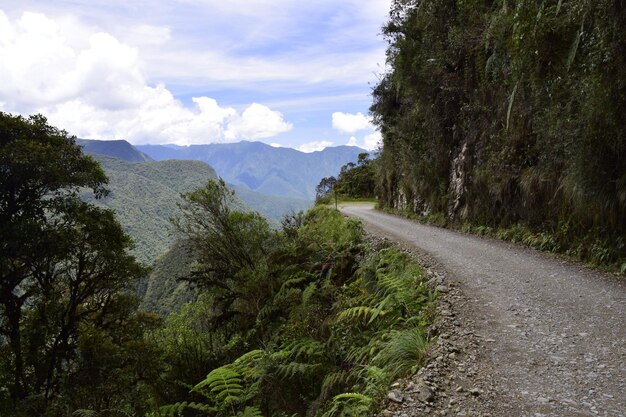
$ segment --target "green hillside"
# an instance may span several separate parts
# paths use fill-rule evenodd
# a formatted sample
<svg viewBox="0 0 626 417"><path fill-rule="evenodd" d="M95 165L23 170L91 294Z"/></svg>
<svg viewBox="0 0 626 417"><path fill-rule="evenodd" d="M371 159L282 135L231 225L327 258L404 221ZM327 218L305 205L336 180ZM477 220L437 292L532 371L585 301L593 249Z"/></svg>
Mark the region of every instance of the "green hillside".
<svg viewBox="0 0 626 417"><path fill-rule="evenodd" d="M202 161L185 161L171 160L156 162L133 163L101 155L93 155L105 171L109 179L108 187L111 192L106 198L94 201L100 205L115 209L118 218L128 234L132 236L136 245L134 253L140 261L149 264L166 251L174 241L170 219L178 214L178 206L181 193L187 193L205 185L208 180L217 177L215 170ZM252 208L276 223L285 213L307 209L311 203L303 199L283 198L263 195L240 187L233 187L245 206Z"/></svg>
<svg viewBox="0 0 626 417"><path fill-rule="evenodd" d="M192 290L188 284L177 280L190 274L193 261L189 248L181 241L176 241L169 250L157 259L154 263L146 284L145 292L140 307L143 310L156 312L162 315L166 316L170 313L176 311L185 303L194 300L196 296L196 291Z"/></svg>
<svg viewBox="0 0 626 417"><path fill-rule="evenodd" d="M215 172L209 165L195 161L173 161L134 163L100 155L93 156L99 162L109 178L108 188L111 192L106 198L93 201L97 204L114 209L118 219L126 231L135 241L134 253L140 261L149 264L166 251L174 240L170 220L178 212L177 204L180 200L180 194L192 191L216 176Z"/></svg>

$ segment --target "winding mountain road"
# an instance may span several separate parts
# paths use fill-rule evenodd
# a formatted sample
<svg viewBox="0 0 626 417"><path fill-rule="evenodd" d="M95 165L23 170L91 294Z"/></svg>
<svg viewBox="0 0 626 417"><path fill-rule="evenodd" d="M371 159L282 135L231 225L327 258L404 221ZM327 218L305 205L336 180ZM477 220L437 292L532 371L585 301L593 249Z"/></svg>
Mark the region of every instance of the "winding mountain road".
<svg viewBox="0 0 626 417"><path fill-rule="evenodd" d="M411 246L435 259L461 288L472 306L464 312L475 325L485 343L478 361L479 368L493 377L497 395L491 413L495 416L626 416L626 279L598 272L515 245L425 225L375 210L371 204L344 204L340 209L347 215L360 218L367 230Z"/></svg>

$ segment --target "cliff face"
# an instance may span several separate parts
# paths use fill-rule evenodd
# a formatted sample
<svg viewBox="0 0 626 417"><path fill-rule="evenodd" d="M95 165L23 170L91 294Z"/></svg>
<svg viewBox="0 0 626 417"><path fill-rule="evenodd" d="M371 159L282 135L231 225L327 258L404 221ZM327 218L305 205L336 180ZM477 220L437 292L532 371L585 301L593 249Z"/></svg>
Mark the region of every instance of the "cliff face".
<svg viewBox="0 0 626 417"><path fill-rule="evenodd" d="M626 49L626 8L621 1L563 1L457 0L394 1L389 22L383 31L389 41L388 58L390 69L373 91L372 115L383 134L383 149L379 158L378 191L380 201L389 206L496 227L521 224L534 230L557 234L564 243L572 236L584 235L596 240L606 241L623 253L626 240Z"/></svg>

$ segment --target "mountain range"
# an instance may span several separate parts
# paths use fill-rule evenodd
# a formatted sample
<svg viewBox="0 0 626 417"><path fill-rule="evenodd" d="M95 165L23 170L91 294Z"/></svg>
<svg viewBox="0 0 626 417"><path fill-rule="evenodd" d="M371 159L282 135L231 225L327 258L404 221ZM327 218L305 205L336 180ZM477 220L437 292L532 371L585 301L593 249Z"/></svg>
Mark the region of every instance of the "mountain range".
<svg viewBox="0 0 626 417"><path fill-rule="evenodd" d="M135 255L143 262L149 264L168 249L174 240L170 219L178 214L178 204L182 201L181 194L190 192L205 185L209 179L216 179L217 175L214 169L204 162L175 160L144 162L132 162L100 154L91 154L102 166L109 179L108 187L110 194L101 200L92 200L95 204L114 209L120 222L124 228L135 240ZM263 215L271 221L278 222L287 212L305 210L312 204L308 200L293 198L268 196L240 187L232 187L243 206L256 211Z"/></svg>
<svg viewBox="0 0 626 417"><path fill-rule="evenodd" d="M103 141L78 139L77 143L98 161L109 178L109 196L95 201L86 191L82 197L100 206L113 209L122 226L135 242L134 255L144 264L152 266L151 274L137 288L144 309L165 314L178 309L182 303L193 298L195 293L186 284L178 282L176 278L184 273L189 256L182 242L178 241L170 219L179 214L178 204L182 201L181 195L202 187L209 180L221 176L229 183L244 210L255 210L276 224L287 212L305 210L312 204L315 187L323 176L336 175L342 165L357 157L363 151L358 148L343 147L307 154L290 149L276 148L256 142L246 142L238 144L185 147L149 145L138 148L125 141ZM204 160L211 160L221 168L217 171Z"/></svg>
<svg viewBox="0 0 626 417"><path fill-rule="evenodd" d="M289 148L275 147L259 142L243 142L224 144L193 145L185 147L173 145L140 145L135 147L144 154L157 161L172 159L185 160L199 160L210 164L226 182L244 187L265 194L287 197L295 197L313 200L315 196L315 188L323 177L338 175L341 167L349 162L356 162L359 154L367 151L360 148L347 146L330 147L318 152L306 153Z"/></svg>

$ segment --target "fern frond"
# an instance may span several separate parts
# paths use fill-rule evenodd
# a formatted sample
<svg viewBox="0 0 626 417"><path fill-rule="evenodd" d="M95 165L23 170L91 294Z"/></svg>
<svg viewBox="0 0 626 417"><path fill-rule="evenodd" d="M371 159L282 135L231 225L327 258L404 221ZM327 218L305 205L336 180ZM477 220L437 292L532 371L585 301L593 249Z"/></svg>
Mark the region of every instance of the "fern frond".
<svg viewBox="0 0 626 417"><path fill-rule="evenodd" d="M323 399L328 398L332 391L346 383L348 379L348 372L341 370L336 372L328 373L324 379L321 388L321 392Z"/></svg>
<svg viewBox="0 0 626 417"><path fill-rule="evenodd" d="M394 298L393 294L390 294L378 303L375 308L367 324L371 324L376 318L380 316L384 316L386 313L385 308L388 304L392 304L391 303Z"/></svg>
<svg viewBox="0 0 626 417"><path fill-rule="evenodd" d="M263 416L260 410L256 407L246 407L243 412L239 412L236 417L263 417Z"/></svg>
<svg viewBox="0 0 626 417"><path fill-rule="evenodd" d="M349 416L360 417L366 415L369 411L372 402L372 398L366 395L358 393L344 393L336 396L333 399L331 407L327 412L322 415L322 417L338 417Z"/></svg>
<svg viewBox="0 0 626 417"><path fill-rule="evenodd" d="M302 283L307 281L309 278L306 276L297 276L288 279L281 285L281 289L285 288L294 287Z"/></svg>
<svg viewBox="0 0 626 417"><path fill-rule="evenodd" d="M379 272L377 275L378 280L378 284L383 290L383 295L396 294L403 294L407 293L408 289L407 284L399 275L391 273L387 273Z"/></svg>
<svg viewBox="0 0 626 417"><path fill-rule="evenodd" d="M218 403L225 403L237 401L243 390L241 375L227 366L223 366L214 370L207 375L206 379L194 386L191 392L197 392L202 394L209 398L213 398Z"/></svg>
<svg viewBox="0 0 626 417"><path fill-rule="evenodd" d="M291 378L297 375L301 376L305 376L309 374L318 370L322 365L318 363L311 364L309 363L291 362L283 365L277 365L277 372L280 376L285 377Z"/></svg>
<svg viewBox="0 0 626 417"><path fill-rule="evenodd" d="M302 298L301 305L305 307L308 306L311 299L315 293L317 289L317 284L318 283L314 282L310 284L309 284L302 293Z"/></svg>
<svg viewBox="0 0 626 417"><path fill-rule="evenodd" d="M341 312L337 317L337 321L348 320L367 320L376 313L376 309L372 307L366 306L357 306L355 307L351 307Z"/></svg>
<svg viewBox="0 0 626 417"><path fill-rule="evenodd" d="M306 357L318 357L323 356L325 351L324 346L322 343L313 339L304 339L300 340L297 340L285 346L285 349L290 352L290 356L296 359Z"/></svg>
<svg viewBox="0 0 626 417"><path fill-rule="evenodd" d="M218 410L216 408L203 404L192 402L178 402L178 403L167 405L160 407L156 413L153 413L154 417L177 417L182 416L185 410L190 409L204 413L209 414L214 413Z"/></svg>

